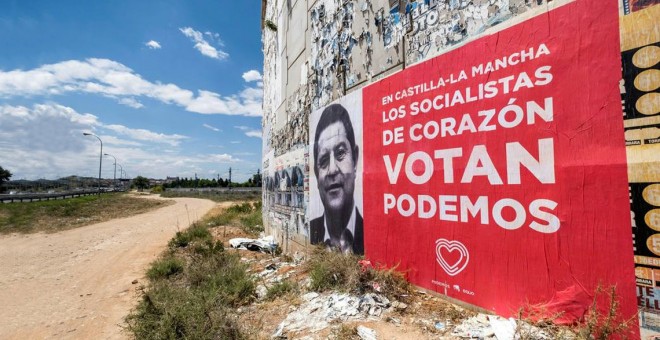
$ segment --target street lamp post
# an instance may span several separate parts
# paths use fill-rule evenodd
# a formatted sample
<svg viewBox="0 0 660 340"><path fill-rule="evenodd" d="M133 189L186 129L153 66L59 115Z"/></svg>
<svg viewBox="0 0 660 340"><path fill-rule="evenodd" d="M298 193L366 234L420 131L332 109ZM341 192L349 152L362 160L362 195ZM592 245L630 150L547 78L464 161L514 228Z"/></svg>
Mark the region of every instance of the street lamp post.
<svg viewBox="0 0 660 340"><path fill-rule="evenodd" d="M102 140L97 135L90 133L84 132L83 135L88 136L93 136L97 138L99 140L101 148L100 149L99 173L98 180L98 195L100 195L101 191L101 177L102 163L103 149L102 151L103 145Z"/></svg>
<svg viewBox="0 0 660 340"><path fill-rule="evenodd" d="M104 155L113 157L114 161L114 167L113 184L113 191L116 190L116 172L117 162L116 157L110 154L106 153Z"/></svg>
<svg viewBox="0 0 660 340"><path fill-rule="evenodd" d="M121 189L123 192L124 187L123 176L123 168L121 164L117 164L120 168L120 175Z"/></svg>

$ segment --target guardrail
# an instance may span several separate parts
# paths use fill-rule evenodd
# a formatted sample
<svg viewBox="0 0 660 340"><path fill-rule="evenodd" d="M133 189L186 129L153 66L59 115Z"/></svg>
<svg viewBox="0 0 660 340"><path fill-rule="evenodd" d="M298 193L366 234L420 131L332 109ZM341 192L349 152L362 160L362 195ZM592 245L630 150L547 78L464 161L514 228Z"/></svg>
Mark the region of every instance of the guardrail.
<svg viewBox="0 0 660 340"><path fill-rule="evenodd" d="M99 194L96 188L95 190L90 190L69 192L47 193L40 193L18 194L0 194L0 202L4 203L23 202L30 202L48 200L53 200L70 198L93 195ZM106 192L102 190L101 193Z"/></svg>

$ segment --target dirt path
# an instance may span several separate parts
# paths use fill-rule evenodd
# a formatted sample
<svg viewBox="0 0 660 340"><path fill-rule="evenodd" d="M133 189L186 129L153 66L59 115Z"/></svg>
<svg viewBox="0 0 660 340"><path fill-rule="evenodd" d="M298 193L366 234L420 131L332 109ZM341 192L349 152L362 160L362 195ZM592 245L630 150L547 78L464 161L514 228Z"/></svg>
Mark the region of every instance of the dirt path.
<svg viewBox="0 0 660 340"><path fill-rule="evenodd" d="M177 230L187 228L189 220L194 221L200 218L216 204L212 201L188 198L175 198L176 204L143 214L52 234L13 235L0 237L0 339L114 339L127 337L119 326L136 300L136 290L139 285L146 282L143 278L147 266L160 254ZM136 278L140 283L131 284Z"/></svg>

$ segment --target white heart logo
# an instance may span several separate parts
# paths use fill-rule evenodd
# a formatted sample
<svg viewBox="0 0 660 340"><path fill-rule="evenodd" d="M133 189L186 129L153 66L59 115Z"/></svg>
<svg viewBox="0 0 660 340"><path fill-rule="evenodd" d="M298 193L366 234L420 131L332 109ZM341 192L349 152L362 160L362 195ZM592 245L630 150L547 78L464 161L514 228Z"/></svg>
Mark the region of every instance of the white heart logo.
<svg viewBox="0 0 660 340"><path fill-rule="evenodd" d="M438 239L436 242L436 258L438 263L448 275L452 276L456 275L465 269L469 261L469 253L467 249L461 242L457 241L451 241L444 239ZM459 258L452 264L448 263L448 262L443 256L441 252L443 248L448 252L451 253L455 251L459 251Z"/></svg>

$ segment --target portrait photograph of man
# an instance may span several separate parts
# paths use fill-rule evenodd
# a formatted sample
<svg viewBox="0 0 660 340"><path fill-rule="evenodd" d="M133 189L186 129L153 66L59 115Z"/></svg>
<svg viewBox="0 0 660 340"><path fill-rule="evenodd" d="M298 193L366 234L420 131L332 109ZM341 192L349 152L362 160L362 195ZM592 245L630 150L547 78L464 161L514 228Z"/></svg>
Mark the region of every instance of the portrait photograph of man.
<svg viewBox="0 0 660 340"><path fill-rule="evenodd" d="M336 102L314 112L310 118L310 168L314 169L310 174L310 243L315 244L324 244L328 247L345 253L364 254L364 240L362 210L362 108L361 91L357 91Z"/></svg>

